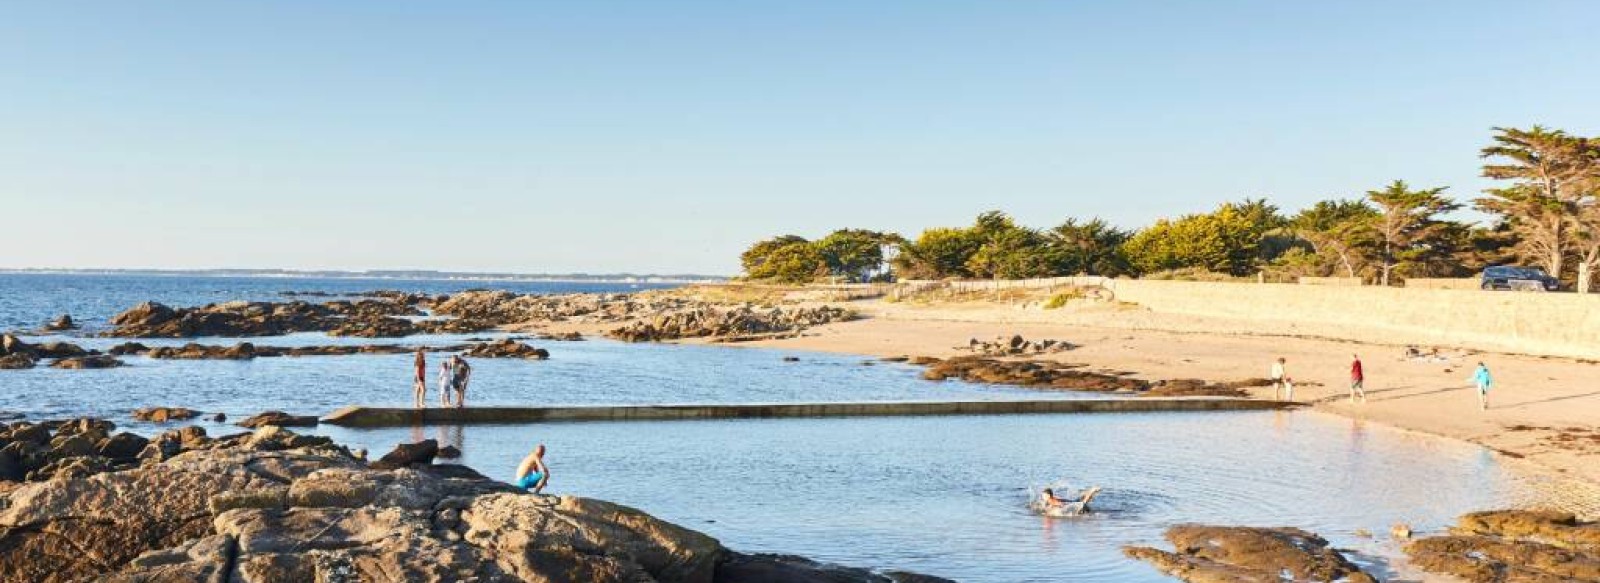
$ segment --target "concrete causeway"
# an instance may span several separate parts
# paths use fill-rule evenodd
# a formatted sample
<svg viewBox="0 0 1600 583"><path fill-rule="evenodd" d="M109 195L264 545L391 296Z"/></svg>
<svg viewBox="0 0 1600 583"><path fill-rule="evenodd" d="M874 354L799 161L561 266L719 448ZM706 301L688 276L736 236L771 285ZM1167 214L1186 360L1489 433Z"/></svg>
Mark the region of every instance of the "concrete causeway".
<svg viewBox="0 0 1600 583"><path fill-rule="evenodd" d="M1293 402L1228 398L1120 398L1116 399L1033 400L1020 401L886 402L605 406L506 407L430 408L423 409L397 408L345 407L323 418L322 423L350 427L390 427L423 424L498 424L548 422L678 420L693 419L753 419L776 418L1044 414L1269 410L1291 408L1301 405Z"/></svg>

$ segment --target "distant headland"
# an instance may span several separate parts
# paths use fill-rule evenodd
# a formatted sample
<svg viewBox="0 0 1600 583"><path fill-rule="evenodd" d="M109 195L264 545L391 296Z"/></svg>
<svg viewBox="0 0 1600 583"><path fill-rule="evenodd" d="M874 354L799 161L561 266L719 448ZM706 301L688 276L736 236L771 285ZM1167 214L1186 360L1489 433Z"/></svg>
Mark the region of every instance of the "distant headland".
<svg viewBox="0 0 1600 583"><path fill-rule="evenodd" d="M594 274L583 273L545 274L487 272L462 272L427 270L373 270L359 271L337 270L239 269L162 269L62 268L0 268L0 274L132 275L143 276L327 278L356 279L507 281L568 282L679 283L725 282L728 277L696 274L646 274L624 273Z"/></svg>

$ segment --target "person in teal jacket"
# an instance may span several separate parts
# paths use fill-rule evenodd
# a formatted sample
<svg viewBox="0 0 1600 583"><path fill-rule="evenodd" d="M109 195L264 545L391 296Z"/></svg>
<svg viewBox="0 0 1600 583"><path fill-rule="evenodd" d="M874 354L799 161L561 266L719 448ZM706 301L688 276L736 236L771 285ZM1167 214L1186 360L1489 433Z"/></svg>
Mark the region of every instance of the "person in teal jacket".
<svg viewBox="0 0 1600 583"><path fill-rule="evenodd" d="M1480 361L1470 380L1475 384L1480 404L1480 410L1486 410L1487 406L1488 394L1493 382L1491 374L1485 363Z"/></svg>

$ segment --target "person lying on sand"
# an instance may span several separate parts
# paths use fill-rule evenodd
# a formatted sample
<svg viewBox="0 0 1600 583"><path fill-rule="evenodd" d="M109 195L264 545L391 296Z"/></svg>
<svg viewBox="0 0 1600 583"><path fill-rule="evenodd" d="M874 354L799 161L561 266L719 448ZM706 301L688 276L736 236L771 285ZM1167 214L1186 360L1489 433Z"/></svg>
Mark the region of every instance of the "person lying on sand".
<svg viewBox="0 0 1600 583"><path fill-rule="evenodd" d="M538 444L530 454L521 461L516 473L515 485L538 495L546 485L550 476L550 472L543 459L546 449L543 444Z"/></svg>

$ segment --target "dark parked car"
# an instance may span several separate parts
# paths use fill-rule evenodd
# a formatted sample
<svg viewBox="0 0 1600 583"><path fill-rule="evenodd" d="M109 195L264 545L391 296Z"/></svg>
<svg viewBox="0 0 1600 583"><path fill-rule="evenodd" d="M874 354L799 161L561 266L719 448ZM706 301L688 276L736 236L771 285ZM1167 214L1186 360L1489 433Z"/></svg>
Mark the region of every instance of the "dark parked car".
<svg viewBox="0 0 1600 583"><path fill-rule="evenodd" d="M1519 290L1542 291L1557 291L1559 287L1559 281L1538 268L1514 266L1497 266L1486 268L1483 272L1481 278L1481 288L1485 290Z"/></svg>

